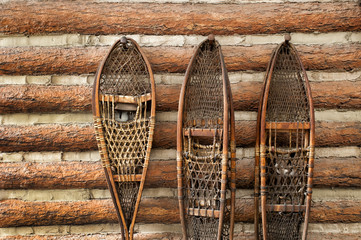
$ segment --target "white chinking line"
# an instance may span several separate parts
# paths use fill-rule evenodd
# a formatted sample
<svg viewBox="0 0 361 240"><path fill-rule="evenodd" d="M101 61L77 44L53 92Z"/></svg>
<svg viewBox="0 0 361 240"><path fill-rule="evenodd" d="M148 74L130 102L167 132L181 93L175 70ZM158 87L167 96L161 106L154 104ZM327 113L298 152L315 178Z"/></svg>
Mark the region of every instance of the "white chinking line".
<svg viewBox="0 0 361 240"><path fill-rule="evenodd" d="M31 47L36 46L43 47L96 46L110 46L124 35L102 35L64 34L30 35L31 36L19 35L8 35L0 34L0 47ZM317 44L321 45L326 44L344 44L361 43L361 32L330 32L328 33L291 33L292 38L291 42L296 45L312 45ZM134 34L125 36L132 38L139 43L140 46L154 47L161 46L175 47L192 46L198 45L207 36L195 35L135 35ZM264 34L258 35L254 34L252 35L216 35L216 38L222 46L252 46L262 44L278 44L284 41L284 34L274 34L270 35Z"/></svg>
<svg viewBox="0 0 361 240"><path fill-rule="evenodd" d="M0 189L0 200L14 199L26 201L84 201L96 199L110 199L111 197L108 189L54 189L50 190L48 189L43 190L35 189L16 189L18 190L10 189ZM313 202L348 200L352 200L356 201L361 199L361 189L337 188L315 188L312 198ZM162 197L173 198L177 197L177 188L145 188L142 194L142 198L158 198ZM249 199L253 198L253 189L237 189L236 194L236 199Z"/></svg>
<svg viewBox="0 0 361 240"><path fill-rule="evenodd" d="M18 75L14 76L8 75L0 75L0 86L3 85L58 85L68 86L85 85L92 85L94 81L94 74L83 74L81 75L44 75L34 76ZM349 81L361 81L361 70L345 71L319 71L308 71L306 72L310 82L326 82ZM235 72L229 72L229 78L231 83L248 82L263 82L265 72L251 71L239 71ZM156 85L158 84L171 85L182 84L184 77L184 73L158 73L154 75Z"/></svg>
<svg viewBox="0 0 361 240"><path fill-rule="evenodd" d="M12 114L0 114L0 125L15 126L43 125L44 124L61 124L68 125L66 124L88 125L92 124L92 113L14 113ZM321 110L315 109L315 115L316 121L325 122L361 122L361 110L342 110L340 111L332 109L332 110ZM245 111L235 111L235 117L236 121L255 121L257 117L257 112ZM157 112L156 119L157 122L177 122L177 112Z"/></svg>
<svg viewBox="0 0 361 240"><path fill-rule="evenodd" d="M37 162L41 163L52 162L59 162L63 161L67 162L72 161L89 162L93 162L100 161L99 151L73 152L69 152L53 151L51 152L0 152L0 162L12 163L27 162ZM326 158L331 157L344 158L361 157L361 147L353 146L347 146L349 147L329 148L328 147L322 148L316 148L315 153L315 158ZM152 150L150 160L160 160L158 161L175 160L176 158L176 149L163 149L157 148ZM239 159L254 158L254 148L237 148L237 158Z"/></svg>

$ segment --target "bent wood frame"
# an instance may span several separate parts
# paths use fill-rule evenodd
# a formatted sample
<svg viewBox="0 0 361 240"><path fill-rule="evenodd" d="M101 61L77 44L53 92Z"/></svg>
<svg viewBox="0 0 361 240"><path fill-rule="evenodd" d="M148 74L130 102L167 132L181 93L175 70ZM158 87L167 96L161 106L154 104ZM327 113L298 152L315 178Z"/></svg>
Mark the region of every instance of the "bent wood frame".
<svg viewBox="0 0 361 240"><path fill-rule="evenodd" d="M299 57L298 53L291 43L289 43L290 38L286 37L285 36L286 41L280 44L273 52L270 60L268 64L264 82L260 98L257 120L255 155L255 213L254 220L255 238L260 240L260 236L263 236L263 240L269 239L267 235L267 210L278 211L304 211L304 222L302 232L302 240L307 240L307 233L312 193L312 186L314 162L315 128L314 109L310 85L305 70ZM308 123L303 124L303 128L305 125L309 130L309 153L307 165L308 168L307 172L306 197L304 205L298 206L282 205L272 206L267 206L266 164L266 130L267 126L275 125L277 129L285 130L292 129L296 126L295 122L279 123L270 123L266 121L267 104L272 76L279 50L283 45L287 45L294 53L304 76L304 83L309 105L309 114L310 118Z"/></svg>
<svg viewBox="0 0 361 240"><path fill-rule="evenodd" d="M107 183L120 225L121 231L122 239L129 240L133 240L134 227L144 185L151 151L155 124L155 109L156 105L155 96L155 85L154 78L150 63L138 44L133 39L123 37L113 44L106 56L101 63L97 70L93 88L92 101L92 107L96 137ZM104 129L99 119L101 117L100 110L100 97L99 88L101 75L106 61L118 43L131 43L139 52L146 65L150 80L151 92L144 95L133 97L135 96L104 95L103 99L109 100L114 102L129 104L138 102L136 101L145 102L151 100L150 119L147 143L147 150L144 159L144 163L142 169L142 175L138 174L133 176L129 176L123 177L118 175L114 175L111 168L109 155L107 151L104 135L105 134ZM119 195L117 194L116 179L121 182L127 182L131 181L140 183L133 215L129 228L127 226Z"/></svg>
<svg viewBox="0 0 361 240"><path fill-rule="evenodd" d="M259 221L260 205L259 203L260 199L260 126L262 111L262 107L264 95L264 91L266 83L268 78L270 66L275 54L276 50L277 49L274 49L271 55L271 59L268 64L266 70L266 74L264 78L262 89L261 91L259 104L258 109L256 128L256 135L255 156L255 169L254 167L255 173L254 171L255 176L254 195L254 204L255 208L254 219L254 230L256 239L259 239L259 229L260 225Z"/></svg>
<svg viewBox="0 0 361 240"><path fill-rule="evenodd" d="M217 238L218 240L222 239L222 229L224 217L224 213L226 202L226 185L229 181L230 192L230 221L229 238L233 240L235 210L236 172L236 155L235 132L235 121L232 97L231 89L227 71L220 45L219 47L219 53L221 65L223 82L223 106L224 110L223 117L223 142L222 171L221 198ZM212 44L216 42L213 35L209 35L208 39L201 42L195 50L186 71L185 79L182 85L180 96L178 111L177 128L177 174L178 196L180 215L182 227L183 239L188 239L189 236L186 224L186 212L184 201L184 190L185 186L183 186L184 177L183 148L183 136L191 134L191 130L183 129L183 116L186 94L186 89L193 65L202 45L208 41ZM204 136L217 134L217 132L212 133L212 132L203 131L200 135ZM209 210L204 212L199 212L199 215L207 215ZM196 130L193 136L197 135ZM228 161L229 157L230 153L230 162Z"/></svg>

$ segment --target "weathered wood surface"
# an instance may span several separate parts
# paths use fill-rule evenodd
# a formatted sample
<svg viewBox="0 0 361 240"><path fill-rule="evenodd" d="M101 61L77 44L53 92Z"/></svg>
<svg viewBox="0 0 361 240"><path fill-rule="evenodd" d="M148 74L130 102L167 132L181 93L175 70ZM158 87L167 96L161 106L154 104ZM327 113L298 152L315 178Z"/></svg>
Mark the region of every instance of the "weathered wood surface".
<svg viewBox="0 0 361 240"><path fill-rule="evenodd" d="M87 1L85 5L77 2L36 2L14 3L10 2L2 5L0 25L0 33L11 34L37 34L60 33L103 34L168 34L185 35L196 34L207 35L211 33L219 35L234 34L269 34L283 32L316 32L353 31L361 30L361 10L356 2L324 3L313 2L309 3L262 3L233 5L229 4L216 5L210 4L160 4L148 3L144 4L136 3L96 3Z"/></svg>
<svg viewBox="0 0 361 240"><path fill-rule="evenodd" d="M344 122L346 123L338 122L317 122L315 128L316 126L315 141L316 141L315 145L321 147L332 146L330 147L351 146L361 146L361 122Z"/></svg>
<svg viewBox="0 0 361 240"><path fill-rule="evenodd" d="M0 88L0 114L16 113L53 112L59 113L66 112L91 112L92 90L92 86L62 86L56 85L52 86L38 85L2 85ZM157 111L177 110L179 97L180 85L162 85L158 84L156 88Z"/></svg>
<svg viewBox="0 0 361 240"><path fill-rule="evenodd" d="M0 223L0 227L23 226L31 226L52 225L69 224L73 225L86 224L109 223L116 223L118 222L112 201L109 199L105 200L72 201L50 202L30 202L18 200L8 200L0 201L0 212L1 219L7 219ZM138 222L153 223L173 223L178 222L178 205L176 201L172 201L167 198L147 198L142 200L137 217Z"/></svg>
<svg viewBox="0 0 361 240"><path fill-rule="evenodd" d="M16 240L20 239L25 240L76 240L80 239L85 240L119 240L120 236L120 227L119 232L115 233L81 234L56 235L47 235L25 236L12 236L0 237L0 240ZM147 240L151 239L158 240L182 240L182 233L175 233L133 233L134 240ZM248 234L249 238L253 234ZM241 235L247 235L246 233Z"/></svg>
<svg viewBox="0 0 361 240"><path fill-rule="evenodd" d="M88 240L119 240L120 236L120 227L119 229L119 233L94 234L79 234L57 235L50 235L22 236L14 236L0 237L0 240L16 240L20 239L25 240L75 240L79 239ZM134 240L147 240L151 239L160 240L182 240L182 233L134 233ZM249 238L253 234L248 234Z"/></svg>
<svg viewBox="0 0 361 240"><path fill-rule="evenodd" d="M361 105L361 95L358 94L361 92L361 81L331 81L329 82L312 82L311 85L312 96L315 108L331 109L335 108L340 109L358 109Z"/></svg>
<svg viewBox="0 0 361 240"><path fill-rule="evenodd" d="M76 225L83 224L110 223L116 223L117 219L112 202L109 198L105 200L71 201L43 202L42 201L32 202L17 200L6 200L0 201L0 217L7 220L0 222L0 227L32 226L51 225L67 225L72 224ZM311 222L353 223L361 221L360 213L361 209L359 202L348 200L341 200L337 201L331 201L317 202L313 203L311 213ZM137 218L137 222L146 223L161 223L166 224L179 223L178 202L176 198L146 198L142 199ZM236 209L235 222L252 222L254 213L253 204L254 200L251 198L244 198L240 199L236 199Z"/></svg>
<svg viewBox="0 0 361 240"><path fill-rule="evenodd" d="M357 187L361 186L361 159L357 158L338 158L331 157L327 158L316 158L314 164L315 166L314 171L313 182L315 187Z"/></svg>
<svg viewBox="0 0 361 240"><path fill-rule="evenodd" d="M14 236L0 237L0 240L15 240L19 239L26 240L61 240L73 240L77 239L92 240L118 240L120 232L119 233L103 234L80 234L58 235L49 235L43 236L39 235L35 236ZM361 234L353 233L322 233L308 232L308 239L313 240L354 240L361 239ZM133 238L136 240L160 239L175 240L182 240L182 233L135 233ZM240 240L246 240L253 239L254 236L253 233L245 232L235 232L235 239Z"/></svg>
<svg viewBox="0 0 361 240"><path fill-rule="evenodd" d="M0 189L74 189L78 188L97 189L103 189L107 188L104 173L100 162L49 162L45 163L0 163ZM320 158L315 160L314 181L314 186L319 188L326 187L359 187L361 184L361 158L334 158ZM170 160L151 160L148 168L148 172L145 184L145 188L176 188L176 159ZM254 158L245 158L237 160L237 167L236 165L237 177L236 183L238 189L252 189L254 186Z"/></svg>
<svg viewBox="0 0 361 240"><path fill-rule="evenodd" d="M103 168L100 162L60 162L38 163L0 163L0 189L66 189L77 188L98 189L107 188ZM156 161L152 160L149 165L145 185L147 187L176 187L176 167L175 160L171 161Z"/></svg>
<svg viewBox="0 0 361 240"><path fill-rule="evenodd" d="M93 126L79 126L75 125L69 126L64 125L50 124L51 125L27 126L0 126L0 131L2 136L0 140L0 151L8 152L29 151L56 151L60 150L69 151L78 151L93 150L97 149L97 145Z"/></svg>
<svg viewBox="0 0 361 240"><path fill-rule="evenodd" d="M7 152L30 151L82 151L97 150L97 146L95 138L93 126L89 125L84 126L78 125L67 126L63 125L49 124L47 125L17 126L0 126L0 131L2 135L0 139L0 151ZM361 146L361 122L316 122L316 147ZM157 148L174 148L176 145L176 122L157 122L155 128L153 146ZM236 121L236 144L240 147L254 147L256 121Z"/></svg>
<svg viewBox="0 0 361 240"><path fill-rule="evenodd" d="M311 208L311 217L310 221L320 223L331 222L335 223L339 222L348 223L354 223L361 222L361 200L341 200L339 201L328 201L316 202L312 203Z"/></svg>
<svg viewBox="0 0 361 240"><path fill-rule="evenodd" d="M0 114L14 113L55 112L91 112L91 100L92 86L53 86L31 85L4 85L0 87ZM315 108L324 109L361 109L361 81L333 81L331 82L312 82L311 86L314 103ZM231 84L232 88L234 107L236 111L257 111L262 82L240 82L239 83ZM177 111L181 85L169 85L157 84L156 88L157 111Z"/></svg>
<svg viewBox="0 0 361 240"><path fill-rule="evenodd" d="M33 85L4 85L0 87L0 113L4 114L11 113L18 113L51 112L55 112L59 113L64 112L76 112L91 111L92 88L89 86L55 86Z"/></svg>
<svg viewBox="0 0 361 240"><path fill-rule="evenodd" d="M95 73L97 67L109 50L109 46L90 46L88 47L71 47L67 48L61 47L13 47L0 48L0 74L5 75L39 75L62 74L84 74ZM310 46L302 45L297 46L302 61L306 69L311 70L344 69L349 70L361 68L361 44L335 44L333 45L314 45ZM264 44L266 45L243 46L223 46L222 49L227 67L228 71L253 70L265 70L270 58L271 53L275 46L274 44ZM143 47L145 54L149 60L154 72L185 72L193 51L193 47Z"/></svg>

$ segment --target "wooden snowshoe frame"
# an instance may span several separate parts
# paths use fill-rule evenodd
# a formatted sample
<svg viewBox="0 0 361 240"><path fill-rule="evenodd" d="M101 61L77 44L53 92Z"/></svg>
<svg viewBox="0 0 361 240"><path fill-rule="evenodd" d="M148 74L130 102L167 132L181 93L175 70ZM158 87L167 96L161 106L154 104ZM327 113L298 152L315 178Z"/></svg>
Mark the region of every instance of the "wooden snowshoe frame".
<svg viewBox="0 0 361 240"><path fill-rule="evenodd" d="M152 144L155 121L155 84L152 69L146 57L136 42L132 39L123 37L114 44L98 69L94 83L93 98L93 111L95 131L102 162L107 182L121 227L122 239L133 239L134 226L137 213L145 180Z"/></svg>
<svg viewBox="0 0 361 240"><path fill-rule="evenodd" d="M235 124L231 90L228 75L219 43L211 35L198 46L188 66L181 91L178 112L177 135L177 172L179 207L184 239L233 239L235 203L235 167L236 163Z"/></svg>
<svg viewBox="0 0 361 240"><path fill-rule="evenodd" d="M255 156L255 233L256 239L306 239L311 201L314 159L315 124L313 103L308 79L304 68L297 52L293 45L289 42L290 38L286 36L286 41L279 45L272 54L267 70L261 96L257 120Z"/></svg>

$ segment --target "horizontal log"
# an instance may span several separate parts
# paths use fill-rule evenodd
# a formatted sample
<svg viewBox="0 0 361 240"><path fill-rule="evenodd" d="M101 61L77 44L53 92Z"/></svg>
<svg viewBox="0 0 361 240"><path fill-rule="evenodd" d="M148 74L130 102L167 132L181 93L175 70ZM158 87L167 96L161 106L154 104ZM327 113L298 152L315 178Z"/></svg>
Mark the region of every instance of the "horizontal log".
<svg viewBox="0 0 361 240"><path fill-rule="evenodd" d="M18 235L12 236L0 237L0 240L16 240L20 239L25 240L72 240L76 239L91 240L119 240L120 234L120 228L118 233L114 233L84 234L79 234L57 235L41 235L23 236ZM134 240L144 240L153 239L182 240L182 233L134 233ZM248 234L248 236L252 236L252 234ZM246 235L245 233L241 235Z"/></svg>
<svg viewBox="0 0 361 240"><path fill-rule="evenodd" d="M26 240L72 240L76 239L93 240L118 240L120 235L120 231L119 233L105 234L79 234L57 235L47 235L17 236L12 236L0 237L0 240L15 240L19 239ZM313 240L317 240L321 239L326 240L355 240L361 238L361 233L332 233L327 232L323 233L310 232L309 230L307 239ZM134 240L160 239L177 240L182 240L182 233L134 233ZM247 232L235 232L234 239L241 240L246 240L253 239L254 236L253 233Z"/></svg>
<svg viewBox="0 0 361 240"><path fill-rule="evenodd" d="M92 95L91 97L92 89L88 86L53 86L31 85L4 85L0 87L0 113L4 114L9 113L14 113L18 112L22 113L41 112L78 112L91 111L91 103Z"/></svg>
<svg viewBox="0 0 361 240"><path fill-rule="evenodd" d="M0 126L0 131L3 135L0 139L0 151L6 152L29 151L83 151L96 150L97 148L93 126L84 126L74 125L70 126L50 124L49 125L27 126ZM316 147L361 146L361 123L357 122L316 122ZM176 145L176 122L157 122L155 128L153 142L153 147L164 148L174 148ZM240 147L253 147L255 142L255 121L236 121L236 145Z"/></svg>
<svg viewBox="0 0 361 240"><path fill-rule="evenodd" d="M6 176L0 176L0 189L61 189L74 188L91 188L89 189L103 188L107 187L103 170L100 162L52 162L48 163L0 163L2 173Z"/></svg>
<svg viewBox="0 0 361 240"><path fill-rule="evenodd" d="M0 189L65 189L78 188L101 189L107 188L104 172L100 162L50 162L48 163L0 163ZM149 164L145 186L146 187L176 187L176 164L175 160L169 161L163 161L151 160Z"/></svg>
<svg viewBox="0 0 361 240"><path fill-rule="evenodd" d="M12 236L0 237L0 240L16 240L20 239L25 240L72 240L76 239L91 240L119 240L120 234L120 228L118 233L114 233L84 234L79 234L57 235L39 235L23 236L18 235ZM162 239L173 240L182 240L182 236L181 233L134 233L134 240ZM249 233L248 236L252 236Z"/></svg>
<svg viewBox="0 0 361 240"><path fill-rule="evenodd" d="M22 113L27 112L31 113L38 112L87 112L91 111L91 100L92 86L53 86L31 85L4 85L0 87L0 114L13 113ZM336 81L334 82L312 82L311 86L314 103L315 108L330 109L361 109L361 81ZM236 111L253 111L257 110L259 103L259 99L262 83L258 82L240 82L231 85L233 95L234 107ZM168 85L158 84L156 87L156 107L157 111L177 111L178 107L179 96L181 85Z"/></svg>
<svg viewBox="0 0 361 240"><path fill-rule="evenodd" d="M95 72L103 57L107 52L108 47L101 47L83 48L79 47L65 48L48 47L44 48L38 47L28 47L24 48L19 47L15 48L1 48L0 52L1 66L0 74L29 75L59 74L86 73L95 73ZM25 69L21 69L23 65Z"/></svg>
<svg viewBox="0 0 361 240"><path fill-rule="evenodd" d="M0 202L0 218L7 220L0 222L0 227L34 226L45 225L71 225L105 223L115 223L117 220L112 201L108 200L94 200L67 202L63 201L55 202L30 202L18 200L4 200ZM319 222L350 223L361 222L361 218L360 214L361 206L358 202L347 200L320 202L313 203L310 218L310 222ZM159 223L168 224L180 222L179 217L178 202L177 198L146 198L141 201L137 218L137 223ZM236 199L235 218L235 222L252 222L254 213L253 203L253 199L250 198Z"/></svg>
<svg viewBox="0 0 361 240"><path fill-rule="evenodd" d="M29 202L18 200L5 200L0 202L1 218L8 220L0 222L0 227L28 226L51 225L69 224L73 225L86 224L109 223L117 223L117 218L112 201L107 199L108 200L97 200L66 202ZM137 216L138 222L151 223L155 223L159 222L166 223L173 223L178 222L178 201L170 201L166 198L161 198L155 199L147 198L142 200L140 208Z"/></svg>
<svg viewBox="0 0 361 240"><path fill-rule="evenodd" d="M331 222L335 223L339 222L348 223L354 223L361 222L361 216L360 214L361 210L361 206L360 201L348 200L342 200L340 201L331 201L327 202L325 201L312 203L310 218L310 222L316 222L320 223ZM344 222L339 220L344 219Z"/></svg>
<svg viewBox="0 0 361 240"><path fill-rule="evenodd" d="M15 113L54 112L58 113L65 112L91 112L92 90L92 86L55 86L33 85L2 85L0 88L0 114ZM180 85L156 85L156 95L157 111L177 110L180 90Z"/></svg>
<svg viewBox="0 0 361 240"><path fill-rule="evenodd" d="M109 50L109 46L92 46L88 47L71 47L67 48L57 47L30 47L0 48L0 74L5 75L39 75L62 74L85 74L94 73L102 60ZM361 44L335 44L333 45L314 45L310 46L302 45L297 46L302 61L306 69L318 70L335 69L344 69L349 70L361 68ZM244 46L226 46L222 47L225 60L228 71L255 70L265 70L267 64L270 59L270 55L275 46L271 44L264 45ZM143 49L151 64L154 72L185 72L188 63L192 55L193 51L193 47L144 47Z"/></svg>
<svg viewBox="0 0 361 240"><path fill-rule="evenodd" d="M39 235L23 236L18 235L12 236L0 237L0 240L16 240L20 239L25 240L72 240L76 239L91 240L119 240L120 234L120 228L118 233L114 233L84 234L79 234L57 235ZM182 240L182 233L171 233L134 233L134 240L162 239L173 240ZM252 234L241 234L243 235L252 236Z"/></svg>
<svg viewBox="0 0 361 240"><path fill-rule="evenodd" d="M93 126L75 126L77 125L70 126L50 124L52 125L26 126L15 127L13 126L0 126L0 132L2 133L2 137L0 140L0 151L10 152L23 151L55 151L59 150L70 151L84 151L88 149L91 150L97 149L97 145Z"/></svg>
<svg viewBox="0 0 361 240"><path fill-rule="evenodd" d="M330 187L354 187L359 188L361 185L361 159L355 158L320 158L315 160L314 177L313 179L315 187L323 187L325 186Z"/></svg>
<svg viewBox="0 0 361 240"><path fill-rule="evenodd" d="M358 31L361 27L361 18L359 12L359 6L355 1L338 3L262 3L233 5L229 4L216 5L210 4L163 4L149 3L143 4L135 3L131 4L125 3L101 3L87 2L87 4L78 4L74 2L67 2L49 3L45 2L10 3L2 4L2 10L0 24L0 33L11 34L37 34L60 33L105 34L182 34L189 35L196 34L207 35L211 33L219 35L248 34L267 34L285 32L305 32Z"/></svg>
<svg viewBox="0 0 361 240"><path fill-rule="evenodd" d="M312 96L315 108L330 109L336 108L339 109L358 109L361 105L361 93L360 95L361 87L361 81L335 81L333 82L312 82L311 85Z"/></svg>
<svg viewBox="0 0 361 240"><path fill-rule="evenodd" d="M0 163L0 189L79 189L83 188L94 189L103 189L107 187L102 167L100 162L56 162L52 163ZM319 188L326 187L359 187L361 184L361 159L357 158L321 158L315 160L314 179L314 186ZM147 188L156 188L160 187L167 188L176 188L176 159L171 160L151 160L149 164L145 186ZM254 159L238 159L236 167L236 180L237 188L244 189L252 189L254 186Z"/></svg>
<svg viewBox="0 0 361 240"><path fill-rule="evenodd" d="M327 146L337 147L342 146L360 146L361 144L361 129L361 123L355 122L340 123L340 122L336 123L328 122L317 122L315 128L316 126L315 138L316 146L326 147Z"/></svg>

